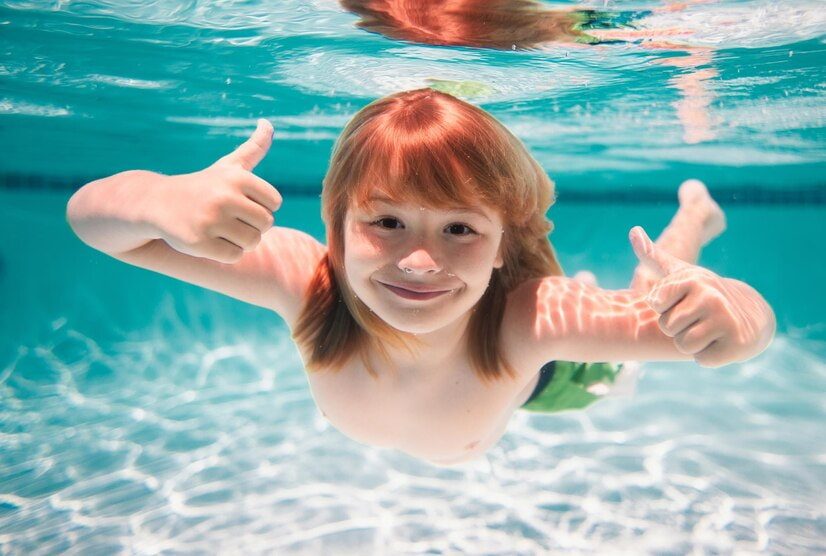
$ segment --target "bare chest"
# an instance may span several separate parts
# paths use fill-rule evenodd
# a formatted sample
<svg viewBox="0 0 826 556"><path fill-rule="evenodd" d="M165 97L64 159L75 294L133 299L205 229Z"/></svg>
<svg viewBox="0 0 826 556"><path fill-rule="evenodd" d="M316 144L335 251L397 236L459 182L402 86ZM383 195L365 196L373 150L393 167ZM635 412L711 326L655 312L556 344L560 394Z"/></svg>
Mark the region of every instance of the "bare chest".
<svg viewBox="0 0 826 556"><path fill-rule="evenodd" d="M467 361L458 362L443 369L435 369L424 364L400 370L378 369L379 377L372 377L357 357L339 371L310 373L309 380L314 399L329 422L348 437L363 443L397 449L430 461L449 463L470 459L483 452L500 438L512 413L521 404L529 385L508 378L485 384L477 376Z"/></svg>

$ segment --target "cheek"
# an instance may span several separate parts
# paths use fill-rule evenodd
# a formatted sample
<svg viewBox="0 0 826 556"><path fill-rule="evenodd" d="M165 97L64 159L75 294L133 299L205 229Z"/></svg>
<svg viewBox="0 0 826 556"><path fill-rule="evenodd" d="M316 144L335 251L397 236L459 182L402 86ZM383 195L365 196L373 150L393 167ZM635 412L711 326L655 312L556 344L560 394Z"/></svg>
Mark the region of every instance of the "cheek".
<svg viewBox="0 0 826 556"><path fill-rule="evenodd" d="M488 243L481 243L473 245L467 245L448 254L449 265L461 268L470 275L482 277L489 274L495 262L497 252L495 246Z"/></svg>
<svg viewBox="0 0 826 556"><path fill-rule="evenodd" d="M345 271L348 276L357 276L371 273L382 265L382 261L386 252L381 243L370 237L362 234L353 234L346 238L345 242L344 255Z"/></svg>
<svg viewBox="0 0 826 556"><path fill-rule="evenodd" d="M372 276L382 265L382 246L372 234L367 233L359 223L348 222L345 227L343 241L343 272L349 287L356 296L366 302L371 298L370 287L368 283Z"/></svg>

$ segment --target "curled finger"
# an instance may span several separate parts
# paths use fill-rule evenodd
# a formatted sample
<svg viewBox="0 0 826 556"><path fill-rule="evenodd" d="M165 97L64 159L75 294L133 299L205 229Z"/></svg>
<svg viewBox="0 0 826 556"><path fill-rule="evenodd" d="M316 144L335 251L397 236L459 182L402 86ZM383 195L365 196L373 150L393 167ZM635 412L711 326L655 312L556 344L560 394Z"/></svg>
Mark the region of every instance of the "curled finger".
<svg viewBox="0 0 826 556"><path fill-rule="evenodd" d="M670 337L675 337L683 333L697 322L704 316L705 312L687 297L683 299L680 303L660 315L658 322L660 328L663 333Z"/></svg>
<svg viewBox="0 0 826 556"><path fill-rule="evenodd" d="M674 342L675 346L680 352L691 355L695 355L707 348L713 343L723 336L716 328L713 321L707 319L701 320L686 329L674 337Z"/></svg>
<svg viewBox="0 0 826 556"><path fill-rule="evenodd" d="M227 214L242 222L256 229L259 233L263 233L272 227L274 220L272 212L259 204L245 198L244 200L228 209Z"/></svg>
<svg viewBox="0 0 826 556"><path fill-rule="evenodd" d="M694 355L694 359L700 366L710 368L717 368L732 362L733 360L727 353L726 346L722 340L718 339L711 343L706 348Z"/></svg>
<svg viewBox="0 0 826 556"><path fill-rule="evenodd" d="M256 228L248 224L237 219L232 219L214 227L213 233L216 238L221 238L235 245L243 250L248 251L254 249L260 241L261 237L260 231Z"/></svg>
<svg viewBox="0 0 826 556"><path fill-rule="evenodd" d="M280 207L283 200L281 195L276 188L263 179L247 171L242 180L241 187L243 194L251 200L257 203L266 209L271 213L277 211Z"/></svg>

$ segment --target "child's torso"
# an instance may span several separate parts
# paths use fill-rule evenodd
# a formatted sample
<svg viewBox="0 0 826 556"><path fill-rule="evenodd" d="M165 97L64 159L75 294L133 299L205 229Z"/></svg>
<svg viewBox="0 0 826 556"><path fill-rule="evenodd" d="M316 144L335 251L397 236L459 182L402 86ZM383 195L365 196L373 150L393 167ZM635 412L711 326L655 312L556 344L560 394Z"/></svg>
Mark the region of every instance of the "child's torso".
<svg viewBox="0 0 826 556"><path fill-rule="evenodd" d="M309 382L316 403L330 423L347 436L363 443L401 450L411 455L441 464L456 463L474 458L485 451L501 437L513 412L525 402L535 386L538 376L532 373L526 382L505 377L485 385L471 367L468 356L459 357L443 369L434 369L421 361L397 372L377 367L378 377L370 376L360 358L355 355L341 370L309 373Z"/></svg>

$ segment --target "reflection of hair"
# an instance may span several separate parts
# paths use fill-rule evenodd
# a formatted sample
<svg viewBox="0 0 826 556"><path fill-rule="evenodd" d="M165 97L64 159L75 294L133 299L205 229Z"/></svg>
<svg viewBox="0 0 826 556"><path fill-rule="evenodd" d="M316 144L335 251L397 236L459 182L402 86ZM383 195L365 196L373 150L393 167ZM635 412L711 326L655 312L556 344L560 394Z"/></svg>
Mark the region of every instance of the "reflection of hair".
<svg viewBox="0 0 826 556"><path fill-rule="evenodd" d="M307 369L339 368L355 353L359 353L372 374L365 352L369 345L383 354L383 342L410 349L416 337L405 335L384 322L356 297L347 282L344 267L344 221L348 207L365 205L373 187L380 187L383 193L400 202L414 202L437 208L486 205L502 214L504 232L502 242L503 267L494 270L489 286L473 310L468 326L468 349L473 365L481 378L497 378L505 371L513 373L502 355L497 341L507 293L529 278L563 274L548 237L553 225L544 215L554 201L554 184L520 141L492 116L472 105L430 88L397 93L375 101L360 110L347 124L336 143L323 184L322 215L327 227L328 252L317 268L292 337L309 355Z"/></svg>
<svg viewBox="0 0 826 556"><path fill-rule="evenodd" d="M357 27L391 38L426 44L464 46L498 49L529 49L542 43L554 41L574 41L578 38L588 38L577 26L583 21L580 12L547 10L536 0L341 0L341 5L347 10L362 17Z"/></svg>

